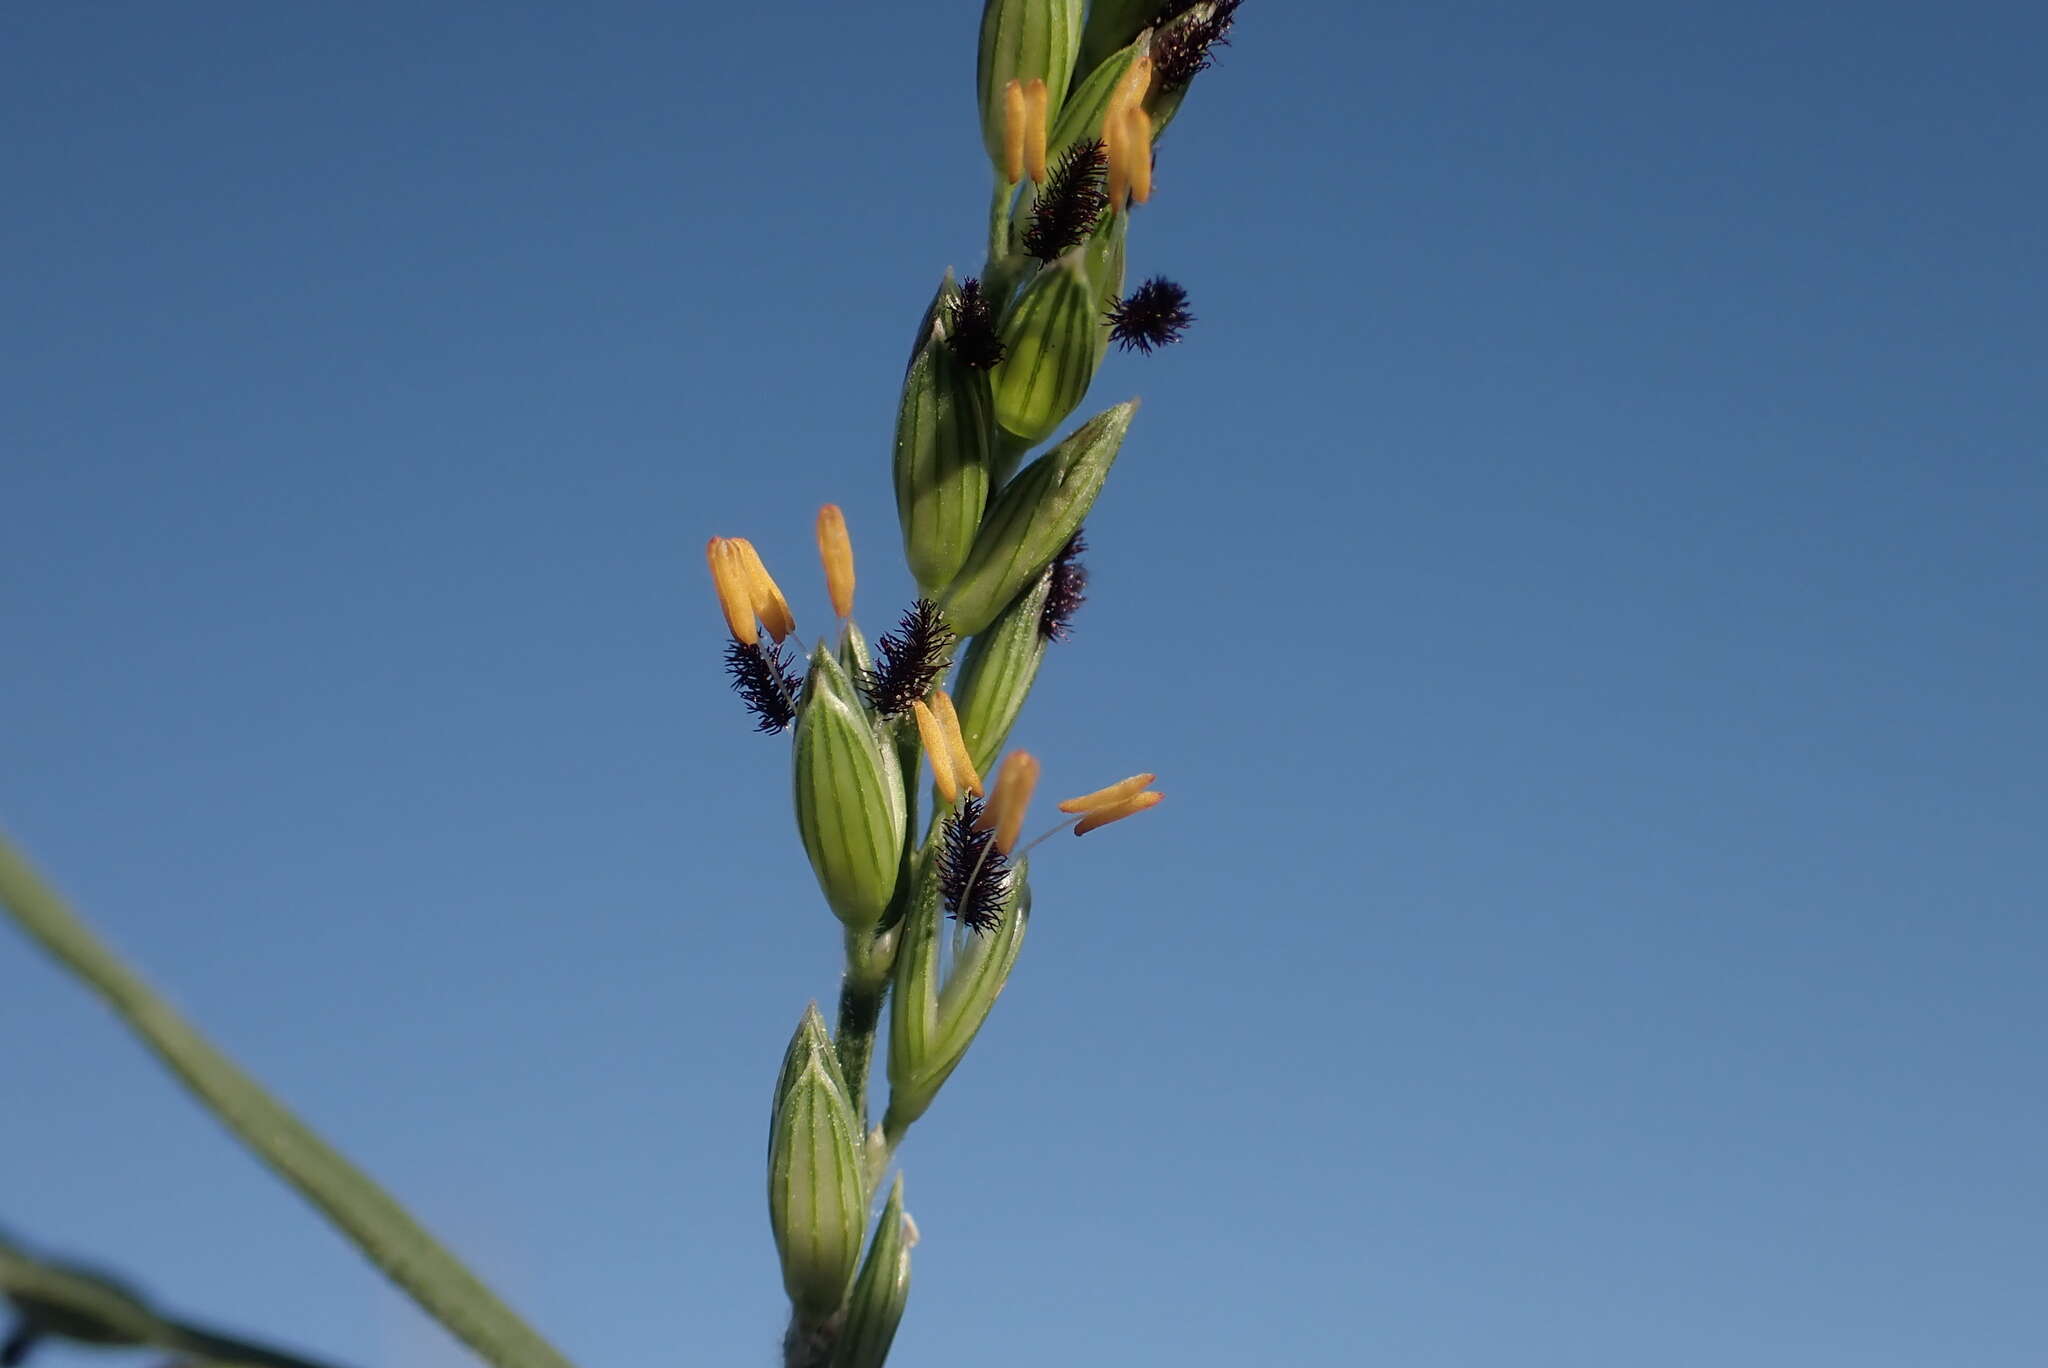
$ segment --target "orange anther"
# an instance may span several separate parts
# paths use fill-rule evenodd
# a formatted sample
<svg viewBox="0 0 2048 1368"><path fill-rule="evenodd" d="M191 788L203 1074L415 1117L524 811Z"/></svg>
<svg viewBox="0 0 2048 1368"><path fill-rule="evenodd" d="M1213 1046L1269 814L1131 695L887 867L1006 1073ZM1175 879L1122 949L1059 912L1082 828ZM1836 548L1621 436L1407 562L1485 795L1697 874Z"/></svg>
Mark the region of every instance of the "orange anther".
<svg viewBox="0 0 2048 1368"><path fill-rule="evenodd" d="M795 630L794 620L786 600L765 567L752 544L744 538L731 538L728 542L743 569L751 595L753 610L778 645Z"/></svg>
<svg viewBox="0 0 2048 1368"><path fill-rule="evenodd" d="M939 688L931 696L931 710L941 726L952 759L954 774L959 786L979 797L985 794L983 783L972 762L952 700L945 690Z"/></svg>
<svg viewBox="0 0 2048 1368"><path fill-rule="evenodd" d="M923 700L916 700L910 705L925 754L930 763L935 784L942 798L949 804L958 801L959 784L954 771L952 752L940 723Z"/></svg>
<svg viewBox="0 0 2048 1368"><path fill-rule="evenodd" d="M1163 793L1149 790L1135 794L1119 803L1093 810L1076 825L1075 835L1082 835L1155 806L1163 799Z"/></svg>
<svg viewBox="0 0 2048 1368"><path fill-rule="evenodd" d="M707 561L721 607L733 637L743 645L753 646L758 636L753 593L743 564L726 538L712 537L706 547Z"/></svg>
<svg viewBox="0 0 2048 1368"><path fill-rule="evenodd" d="M1057 805L1060 812L1077 813L1087 812L1121 802L1144 789L1158 777L1151 773L1142 773L1088 794L1062 801Z"/></svg>
<svg viewBox="0 0 2048 1368"><path fill-rule="evenodd" d="M1019 81L1012 79L1003 86L1003 165L1005 180L1013 185L1021 179L1024 171L1028 116L1027 97Z"/></svg>
<svg viewBox="0 0 2048 1368"><path fill-rule="evenodd" d="M1047 174L1046 160L1048 129L1049 93L1043 78L1034 78L1024 89L1025 111L1022 142L1023 170L1035 184L1043 184Z"/></svg>
<svg viewBox="0 0 2048 1368"><path fill-rule="evenodd" d="M850 539L842 510L836 504L822 506L817 519L816 536L830 599L836 615L842 618L851 617L855 583L854 562Z"/></svg>
<svg viewBox="0 0 2048 1368"><path fill-rule="evenodd" d="M1027 752L1015 751L1005 758L999 770L993 793L977 827L996 830L994 845L999 852L1008 856L1018 840L1029 803L1039 778L1039 762Z"/></svg>
<svg viewBox="0 0 2048 1368"><path fill-rule="evenodd" d="M1140 204L1148 202L1152 192L1153 157L1152 146L1152 121L1141 105L1133 104L1127 108L1124 118L1124 146L1131 201Z"/></svg>

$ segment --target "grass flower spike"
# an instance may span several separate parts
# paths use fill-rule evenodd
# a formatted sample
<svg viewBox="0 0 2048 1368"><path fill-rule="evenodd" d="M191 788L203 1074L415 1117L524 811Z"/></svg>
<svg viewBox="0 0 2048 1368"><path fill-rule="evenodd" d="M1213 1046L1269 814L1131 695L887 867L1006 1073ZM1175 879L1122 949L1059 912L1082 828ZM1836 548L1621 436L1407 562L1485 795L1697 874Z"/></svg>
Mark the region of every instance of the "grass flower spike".
<svg viewBox="0 0 2048 1368"><path fill-rule="evenodd" d="M726 630L723 669L761 734L789 736L792 823L843 955L835 1012L804 1009L770 1096L766 1185L768 1225L789 1306L782 1368L883 1368L907 1304L916 1228L903 1204L902 1148L988 1021L1018 960L1033 913L1030 852L1059 830L1087 834L1160 803L1148 772L1059 804L1062 820L1031 841L1023 835L1040 761L1008 745L1054 642L1065 641L1090 586L1082 533L1133 430L1137 399L1084 409L1111 342L1146 353L1175 342L1192 320L1184 289L1156 275L1125 295L1126 262L1146 250L1142 229L1173 204L1129 214L1152 198L1154 146L1233 27L1241 0L983 0L971 112L991 165L985 245L973 275L944 269L917 325L897 396L888 467L913 602L873 646L855 618L855 561L845 513L834 503L818 508L814 532L834 626L805 648L790 602L746 538L711 536L705 558ZM31 936L111 1006L226 1125L491 1368L572 1368L385 1193L218 1051L116 958L0 840L0 895ZM0 1238L0 1283L24 1319L0 1345L0 1368L11 1368L43 1337L149 1346L184 1362L320 1367L243 1341L194 1334L103 1282L37 1266ZM847 439L848 460L871 450L879 480L883 433ZM1143 537L1148 517L1119 510L1116 537Z"/></svg>

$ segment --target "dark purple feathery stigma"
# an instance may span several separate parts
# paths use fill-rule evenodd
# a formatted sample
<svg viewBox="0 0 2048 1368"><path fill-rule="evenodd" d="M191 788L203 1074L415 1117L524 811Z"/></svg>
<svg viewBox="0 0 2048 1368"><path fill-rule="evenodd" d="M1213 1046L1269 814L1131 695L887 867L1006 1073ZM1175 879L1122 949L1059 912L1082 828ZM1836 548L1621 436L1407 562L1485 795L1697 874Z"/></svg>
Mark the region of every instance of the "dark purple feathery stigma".
<svg viewBox="0 0 2048 1368"><path fill-rule="evenodd" d="M1058 158L1040 191L1022 242L1027 253L1042 262L1050 262L1088 238L1108 201L1106 182L1108 160L1101 140L1089 138L1076 141Z"/></svg>
<svg viewBox="0 0 2048 1368"><path fill-rule="evenodd" d="M1136 349L1144 353L1180 341L1184 331L1195 320L1187 306L1187 294L1183 287L1163 276L1154 276L1117 304L1105 315L1111 325L1111 337L1125 349Z"/></svg>
<svg viewBox="0 0 2048 1368"><path fill-rule="evenodd" d="M1000 925L1002 910L1010 889L1012 874L1006 857L993 846L995 830L975 827L985 805L971 794L964 794L956 811L947 821L937 867L941 893L947 913L976 933L986 933Z"/></svg>
<svg viewBox="0 0 2048 1368"><path fill-rule="evenodd" d="M993 309L977 278L970 277L963 281L956 296L948 303L946 343L960 362L968 367L981 370L991 369L1004 358L1005 349L997 334Z"/></svg>
<svg viewBox="0 0 2048 1368"><path fill-rule="evenodd" d="M758 730L764 733L779 733L792 724L802 685L802 677L792 670L784 649L763 644L745 644L735 641L727 644L726 663L732 686L756 720Z"/></svg>
<svg viewBox="0 0 2048 1368"><path fill-rule="evenodd" d="M896 631L883 635L876 644L882 664L860 680L860 687L875 711L883 717L894 717L909 710L913 702L923 700L950 663L951 651L956 639L935 602L921 597L905 612Z"/></svg>
<svg viewBox="0 0 2048 1368"><path fill-rule="evenodd" d="M1199 73L1213 65L1212 48L1226 45L1240 0L1215 0L1207 17L1176 25L1171 22L1195 6L1177 0L1164 7L1154 22L1157 29L1151 50L1155 76L1162 90L1169 92L1183 88Z"/></svg>
<svg viewBox="0 0 2048 1368"><path fill-rule="evenodd" d="M1077 530L1055 558L1048 570L1050 583L1040 616L1039 631L1044 640L1064 642L1071 637L1071 619L1084 602L1089 575L1077 557L1088 548L1082 531Z"/></svg>

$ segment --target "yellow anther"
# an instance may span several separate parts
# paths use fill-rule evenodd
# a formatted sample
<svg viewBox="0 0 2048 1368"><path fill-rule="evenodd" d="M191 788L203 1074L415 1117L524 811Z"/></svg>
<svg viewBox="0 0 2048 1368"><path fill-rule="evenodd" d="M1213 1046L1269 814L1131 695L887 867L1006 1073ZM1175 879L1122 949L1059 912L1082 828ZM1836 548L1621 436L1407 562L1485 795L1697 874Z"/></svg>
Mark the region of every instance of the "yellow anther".
<svg viewBox="0 0 2048 1368"><path fill-rule="evenodd" d="M995 829L994 847L1003 855L1009 855L1018 840L1029 803L1039 778L1039 763L1027 752L1015 751L1005 758L999 770L992 795L981 817L975 825L980 829Z"/></svg>
<svg viewBox="0 0 2048 1368"><path fill-rule="evenodd" d="M1003 160L1005 180L1013 185L1021 179L1024 171L1028 121L1027 96L1019 80L1011 79L1003 88Z"/></svg>
<svg viewBox="0 0 2048 1368"><path fill-rule="evenodd" d="M1141 157L1149 161L1145 171L1145 190L1149 195L1150 124L1147 118L1141 135L1130 118L1130 111L1141 108L1151 82L1152 60L1148 55L1134 59L1111 93L1106 105L1101 134L1107 161L1107 184L1109 207L1114 212L1123 212L1131 195L1136 178L1137 159Z"/></svg>
<svg viewBox="0 0 2048 1368"><path fill-rule="evenodd" d="M1153 69L1153 59L1148 55L1136 57L1112 91L1106 110L1112 114L1121 108L1143 103L1149 94Z"/></svg>
<svg viewBox="0 0 2048 1368"><path fill-rule="evenodd" d="M1058 804L1059 811L1066 813L1084 813L1121 802L1144 789L1156 779L1156 774L1143 772L1091 793L1063 801Z"/></svg>
<svg viewBox="0 0 2048 1368"><path fill-rule="evenodd" d="M959 786L953 767L953 757L942 728L932 711L923 700L916 700L910 705L925 754L931 765L935 785L941 797L949 804L958 801Z"/></svg>
<svg viewBox="0 0 2048 1368"><path fill-rule="evenodd" d="M1125 152L1130 196L1133 203L1148 202L1152 192L1153 157L1152 150L1152 120L1141 105L1135 103L1127 107L1123 121L1125 133L1122 142Z"/></svg>
<svg viewBox="0 0 2048 1368"><path fill-rule="evenodd" d="M851 617L855 584L855 570L852 550L843 512L837 505L827 504L822 507L817 518L816 536L830 599L835 613L840 618Z"/></svg>
<svg viewBox="0 0 2048 1368"><path fill-rule="evenodd" d="M745 538L731 538L728 543L742 568L750 593L753 611L778 645L795 630L794 620L786 600L765 567L754 547Z"/></svg>
<svg viewBox="0 0 2048 1368"><path fill-rule="evenodd" d="M952 700L944 689L934 691L931 700L931 709L941 726L952 758L954 774L959 786L980 797L986 793L983 784L972 762Z"/></svg>
<svg viewBox="0 0 2048 1368"><path fill-rule="evenodd" d="M732 546L730 539L714 537L707 543L706 554L716 593L730 630L736 641L748 646L756 644L758 634L753 593L744 566Z"/></svg>
<svg viewBox="0 0 2048 1368"><path fill-rule="evenodd" d="M1049 93L1043 78L1033 78L1024 89L1025 109L1023 141L1024 170L1034 184L1043 184L1047 174L1046 160L1048 131Z"/></svg>
<svg viewBox="0 0 2048 1368"><path fill-rule="evenodd" d="M1156 806L1163 798L1163 793L1149 790L1135 794L1121 802L1108 806L1095 809L1075 826L1075 834L1079 836Z"/></svg>
<svg viewBox="0 0 2048 1368"><path fill-rule="evenodd" d="M1120 136L1116 142L1106 142L1106 152L1108 161L1107 176L1107 202L1111 213L1122 213L1127 206L1129 193L1129 177L1127 164L1122 149L1122 141Z"/></svg>

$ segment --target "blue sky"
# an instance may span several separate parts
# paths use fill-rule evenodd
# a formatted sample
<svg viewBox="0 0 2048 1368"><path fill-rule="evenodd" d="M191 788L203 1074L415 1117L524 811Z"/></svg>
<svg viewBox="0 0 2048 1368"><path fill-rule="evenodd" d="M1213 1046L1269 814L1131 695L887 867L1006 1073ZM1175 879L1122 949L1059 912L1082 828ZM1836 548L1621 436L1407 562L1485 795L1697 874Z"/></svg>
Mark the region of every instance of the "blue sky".
<svg viewBox="0 0 2048 1368"><path fill-rule="evenodd" d="M995 1019L901 1155L923 1244L895 1362L1490 1365L2033 1366L2048 1358L2043 868L2048 481L2043 435L2048 22L2023 5L1250 4L1161 149L1156 196L1135 224L1132 269L1181 279L1200 320L1180 347L1107 363L1090 402L1146 401L1091 526L1093 592L1019 728L1060 793L1151 768L1170 798L1146 819L1038 853L1032 937ZM837 946L788 819L784 747L754 734L726 693L701 547L711 533L753 537L812 627L828 616L808 545L818 503L847 508L871 631L905 602L885 461L905 338L942 268L976 266L987 183L970 101L977 6L87 3L15 6L0 23L0 442L6 534L0 795L7 827L202 1025L410 1203L580 1363L770 1363L782 1313L758 1172L769 1083L803 1003L833 991ZM96 1005L10 935L0 935L0 1039L10 1042L0 1224L126 1271L175 1309L378 1368L469 1361L144 1061Z"/></svg>

